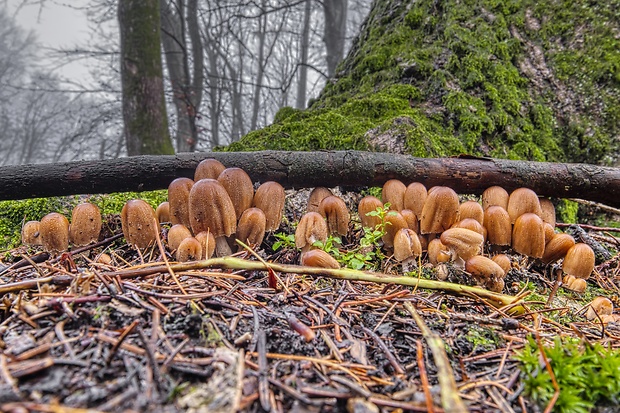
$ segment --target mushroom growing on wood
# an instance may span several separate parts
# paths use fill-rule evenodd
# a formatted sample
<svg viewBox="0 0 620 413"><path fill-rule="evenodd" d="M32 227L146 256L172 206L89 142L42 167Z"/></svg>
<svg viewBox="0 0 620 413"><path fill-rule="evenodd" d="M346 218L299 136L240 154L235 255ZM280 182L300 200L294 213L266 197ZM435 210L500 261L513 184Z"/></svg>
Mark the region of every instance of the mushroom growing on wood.
<svg viewBox="0 0 620 413"><path fill-rule="evenodd" d="M508 192L503 188L499 186L491 186L484 191L482 195L482 204L484 211L491 206L499 206L506 210L508 206L509 196Z"/></svg>
<svg viewBox="0 0 620 413"><path fill-rule="evenodd" d="M264 238L266 226L266 217L264 212L260 208L252 207L253 208L246 209L241 216L237 225L237 231L234 237L247 245L254 246L260 246Z"/></svg>
<svg viewBox="0 0 620 413"><path fill-rule="evenodd" d="M225 238L236 232L236 221L235 209L231 200L226 190L217 180L209 179L202 179L194 184L189 195L189 213L192 231L197 234L203 231L209 231L213 233L216 241L216 255L219 257L232 254L232 252Z"/></svg>
<svg viewBox="0 0 620 413"><path fill-rule="evenodd" d="M594 269L595 263L595 256L594 252L590 246L584 243L577 243L568 250L562 264L562 269L565 274L571 275L577 278L588 279Z"/></svg>
<svg viewBox="0 0 620 413"><path fill-rule="evenodd" d="M320 249L314 249L306 252L302 253L301 258L301 265L306 266L325 268L340 269L340 264L333 257L326 252Z"/></svg>
<svg viewBox="0 0 620 413"><path fill-rule="evenodd" d="M396 234L394 238L394 258L398 261L402 263L404 272L409 271L409 267L416 267L416 260L422 253L422 247L419 239L416 233L412 230L408 228L401 228Z"/></svg>
<svg viewBox="0 0 620 413"><path fill-rule="evenodd" d="M542 216L542 212L537 194L532 190L528 188L518 188L511 193L508 202L507 211L511 219L511 223L515 223L518 217L526 213L532 213L540 217Z"/></svg>
<svg viewBox="0 0 620 413"><path fill-rule="evenodd" d="M471 230L463 228L452 228L443 232L440 237L441 242L447 247L451 254L452 260L459 258L465 261L479 253L482 247L484 240L483 236L480 234Z"/></svg>
<svg viewBox="0 0 620 413"><path fill-rule="evenodd" d="M328 235L328 229L324 218L317 212L308 212L301 217L301 218L295 232L295 241L296 247L301 249L303 253L311 249L314 242L319 241L326 242Z"/></svg>
<svg viewBox="0 0 620 413"><path fill-rule="evenodd" d="M21 235L23 244L35 246L37 245L41 245L40 228L40 221L33 220L25 223L22 228Z"/></svg>
<svg viewBox="0 0 620 413"><path fill-rule="evenodd" d="M56 212L52 212L43 217L40 222L39 227L41 242L44 249L51 252L58 252L67 250L69 243L69 222L65 216Z"/></svg>
<svg viewBox="0 0 620 413"><path fill-rule="evenodd" d="M170 215L169 202L167 201L160 203L156 209L156 216L159 223L170 222L171 222L170 217Z"/></svg>
<svg viewBox="0 0 620 413"><path fill-rule="evenodd" d="M201 179L217 179L221 172L227 168L220 162L215 159L211 158L207 158L200 162L197 166L194 177L194 181L197 181Z"/></svg>
<svg viewBox="0 0 620 413"><path fill-rule="evenodd" d="M319 213L326 218L328 230L330 234L338 234L344 236L346 236L348 232L348 228L350 220L350 215L347 207L344 201L339 197L333 195L325 198L319 203Z"/></svg>
<svg viewBox="0 0 620 413"><path fill-rule="evenodd" d="M458 196L455 191L448 187L437 186L430 189L422 211L420 227L421 234L440 233L450 228L456 222L459 205L459 201Z"/></svg>
<svg viewBox="0 0 620 413"><path fill-rule="evenodd" d="M140 249L144 249L155 243L159 229L159 225L156 219L155 211L145 200L135 199L126 202L121 212L121 221L123 233L127 242L136 248Z"/></svg>
<svg viewBox="0 0 620 413"><path fill-rule="evenodd" d="M382 192L382 200L384 204L390 203L390 210L401 211L404 207L404 199L406 187L402 181L395 179L390 179L383 185Z"/></svg>
<svg viewBox="0 0 620 413"><path fill-rule="evenodd" d="M72 217L69 232L70 241L77 246L87 245L98 240L102 226L102 220L100 210L96 205L89 203L83 203L75 206L72 212Z"/></svg>
<svg viewBox="0 0 620 413"><path fill-rule="evenodd" d="M176 257L177 261L182 262L192 261L201 259L203 254L202 249L201 243L195 238L190 236L182 241L178 247L176 253Z"/></svg>
<svg viewBox="0 0 620 413"><path fill-rule="evenodd" d="M182 224L189 228L191 224L189 217L189 195L194 183L191 179L183 177L174 180L169 184L168 189L169 214L170 222L173 224Z"/></svg>
<svg viewBox="0 0 620 413"><path fill-rule="evenodd" d="M512 242L512 247L514 251L532 258L542 258L544 252L545 244L544 225L542 219L537 215L533 213L524 213L517 218L513 227Z"/></svg>
<svg viewBox="0 0 620 413"><path fill-rule="evenodd" d="M278 229L282 220L285 203L285 190L279 183L272 181L268 181L261 184L254 195L253 206L259 208L264 212L266 219L266 231L274 231Z"/></svg>
<svg viewBox="0 0 620 413"><path fill-rule="evenodd" d="M242 213L252 205L254 194L253 184L250 177L243 169L234 167L232 168L228 168L221 172L217 179L218 182L224 187L230 198L234 207L237 221L240 218Z"/></svg>
<svg viewBox="0 0 620 413"><path fill-rule="evenodd" d="M358 212L362 227L367 228L374 229L382 223L381 219L382 218L375 214L369 215L369 213L374 213L378 209L383 207L383 203L377 198L371 195L367 195L360 200L358 204Z"/></svg>
<svg viewBox="0 0 620 413"><path fill-rule="evenodd" d="M170 251L174 251L178 250L179 246L183 240L192 236L191 232L185 225L181 224L174 224L168 232L168 247Z"/></svg>
<svg viewBox="0 0 620 413"><path fill-rule="evenodd" d="M427 190L425 186L421 183L417 182L413 182L407 186L405 191L404 198L404 209L408 209L412 211L419 218L422 214L422 210L427 197Z"/></svg>
<svg viewBox="0 0 620 413"><path fill-rule="evenodd" d="M323 187L315 187L310 193L309 195L306 212L319 212L319 206L322 200L327 197L333 195L332 191L330 189Z"/></svg>

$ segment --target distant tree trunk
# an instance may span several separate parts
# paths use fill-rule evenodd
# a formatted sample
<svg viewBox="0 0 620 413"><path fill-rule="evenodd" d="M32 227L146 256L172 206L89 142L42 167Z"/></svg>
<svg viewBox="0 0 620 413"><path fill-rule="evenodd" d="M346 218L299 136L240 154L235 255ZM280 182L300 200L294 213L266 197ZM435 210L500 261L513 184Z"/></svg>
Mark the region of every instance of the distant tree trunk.
<svg viewBox="0 0 620 413"><path fill-rule="evenodd" d="M303 29L301 39L301 44L299 74L299 81L298 85L296 107L300 109L305 109L306 105L306 97L308 62L309 37L310 29L311 0L306 0L305 5Z"/></svg>
<svg viewBox="0 0 620 413"><path fill-rule="evenodd" d="M326 47L326 57L329 77L333 77L338 63L342 60L344 53L346 34L347 8L348 4L347 0L324 0L323 5L325 17L324 36L324 40Z"/></svg>
<svg viewBox="0 0 620 413"><path fill-rule="evenodd" d="M118 12L121 46L121 72L124 130L128 155L155 154L174 154L174 149L169 135L164 96L161 55L160 48L160 24L159 5L157 0L119 0Z"/></svg>
<svg viewBox="0 0 620 413"><path fill-rule="evenodd" d="M258 66L253 97L253 106L250 130L256 129L259 111L261 106L261 100L260 100L263 82L265 65L264 60L265 44L267 21L267 14L264 12L267 5L265 0L261 0L261 8L263 12L262 16L259 17L258 24L259 24L257 36L258 36Z"/></svg>

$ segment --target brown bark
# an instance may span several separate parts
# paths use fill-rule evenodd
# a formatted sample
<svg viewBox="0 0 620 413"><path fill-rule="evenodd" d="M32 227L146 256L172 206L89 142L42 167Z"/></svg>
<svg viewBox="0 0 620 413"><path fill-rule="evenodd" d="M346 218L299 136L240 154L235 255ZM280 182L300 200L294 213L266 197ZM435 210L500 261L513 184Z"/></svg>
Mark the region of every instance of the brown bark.
<svg viewBox="0 0 620 413"><path fill-rule="evenodd" d="M256 152L229 152L199 153L162 156L142 156L105 160L0 167L0 199L16 199L77 194L152 190L166 188L173 179L183 176L193 178L194 170L200 160L210 157L217 159L229 167L236 166L245 169L254 181L277 181L286 187L343 186L380 186L389 179L396 178L406 183L418 181L429 187L436 185L446 185L461 193L479 194L490 185L501 185L509 191L522 186L528 187L544 196L588 199L620 208L620 169L586 164L547 163L483 158L416 158L406 155L356 151L293 152L281 151L260 151Z"/></svg>

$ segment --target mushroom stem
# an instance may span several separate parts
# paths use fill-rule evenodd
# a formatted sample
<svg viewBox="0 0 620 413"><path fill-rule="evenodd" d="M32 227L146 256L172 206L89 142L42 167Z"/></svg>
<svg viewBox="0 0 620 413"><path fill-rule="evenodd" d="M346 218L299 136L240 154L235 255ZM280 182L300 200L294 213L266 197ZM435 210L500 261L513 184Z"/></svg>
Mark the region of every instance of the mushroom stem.
<svg viewBox="0 0 620 413"><path fill-rule="evenodd" d="M226 236L215 237L216 242L215 251L215 255L218 257L222 257L232 255L232 251L227 241Z"/></svg>

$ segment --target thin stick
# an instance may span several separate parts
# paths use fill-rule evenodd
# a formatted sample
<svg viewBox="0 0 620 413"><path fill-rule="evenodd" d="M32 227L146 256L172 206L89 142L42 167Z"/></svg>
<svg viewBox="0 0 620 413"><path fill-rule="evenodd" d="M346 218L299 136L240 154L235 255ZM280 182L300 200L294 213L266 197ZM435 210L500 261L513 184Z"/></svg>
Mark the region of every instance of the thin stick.
<svg viewBox="0 0 620 413"><path fill-rule="evenodd" d="M417 358L416 356L419 371L426 402L427 410L430 413L434 413L433 403L432 398L430 391L430 387L424 362L424 356L422 343L420 340L416 340Z"/></svg>

